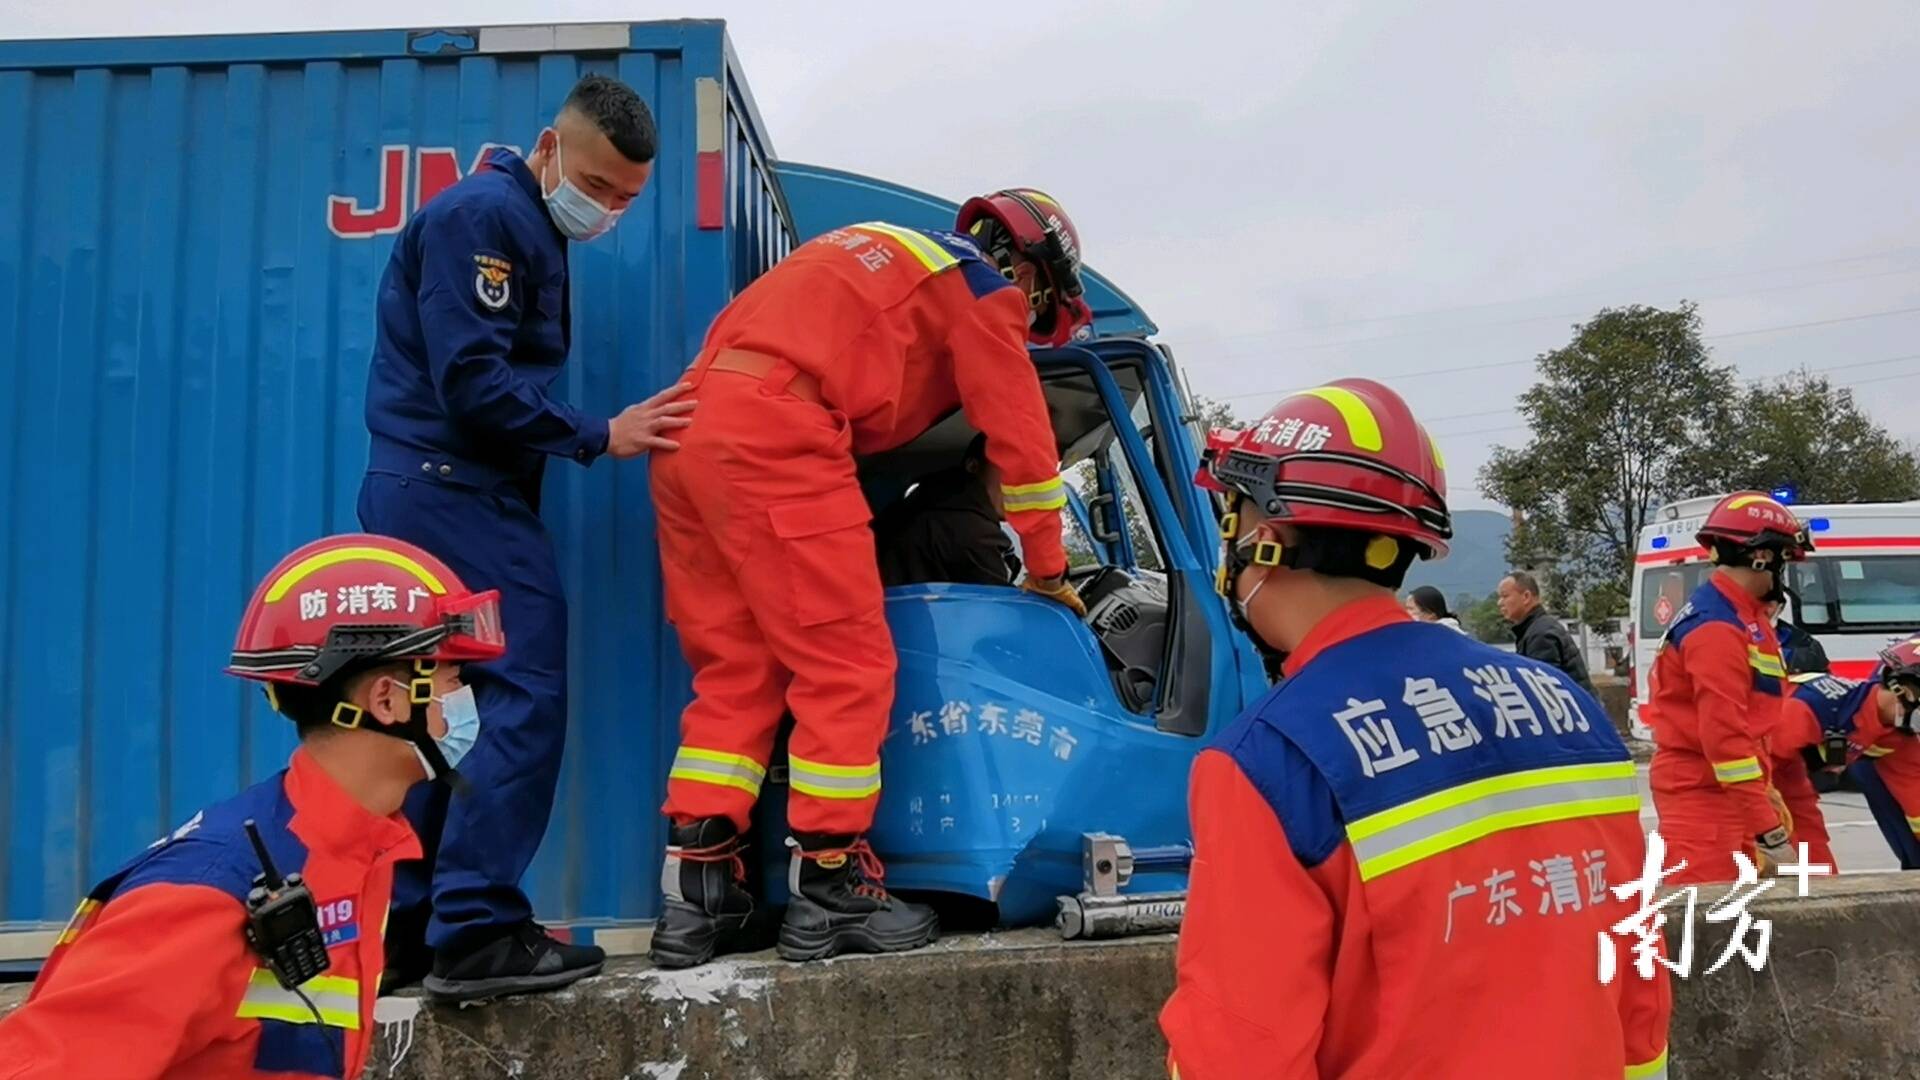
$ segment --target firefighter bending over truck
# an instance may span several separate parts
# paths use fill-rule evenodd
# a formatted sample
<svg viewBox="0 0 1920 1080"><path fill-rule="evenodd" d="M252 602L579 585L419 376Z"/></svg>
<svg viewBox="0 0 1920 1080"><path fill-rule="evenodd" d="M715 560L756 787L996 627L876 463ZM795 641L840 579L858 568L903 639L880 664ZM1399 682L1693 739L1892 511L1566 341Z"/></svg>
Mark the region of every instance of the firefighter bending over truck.
<svg viewBox="0 0 1920 1080"><path fill-rule="evenodd" d="M1249 709L1195 760L1190 796L1195 852L1174 993L1160 1017L1180 1079L1533 1075L1574 1080L1664 1077L1670 996L1663 968L1649 981L1630 971L1604 985L1596 976L1595 938L1632 910L1607 887L1638 875L1645 855L1634 766L1607 716L1562 671L1407 616L1393 595L1415 557L1441 558L1452 535L1441 456L1400 397L1378 382L1351 378L1286 397L1252 430L1214 433L1199 480L1226 495L1221 587L1260 649L1283 660L1287 680Z"/></svg>
<svg viewBox="0 0 1920 1080"><path fill-rule="evenodd" d="M1674 885L1732 881L1738 877L1734 853L1756 856L1763 874L1793 858L1791 813L1771 782L1771 758L1764 742L1779 724L1788 671L1764 604L1785 597L1785 565L1805 558L1813 544L1791 511L1770 497L1756 492L1737 492L1722 499L1706 517L1696 538L1717 567L1670 624L1650 675L1650 698L1645 714L1657 744L1649 772L1659 829L1674 859L1687 864L1671 879Z"/></svg>
<svg viewBox="0 0 1920 1080"><path fill-rule="evenodd" d="M1915 739L1916 710L1920 708L1920 637L1907 637L1881 651L1879 667L1867 681L1857 681L1815 671L1793 675L1794 691L1783 705L1782 720L1770 740L1776 786L1789 807L1793 821L1793 843L1807 842L1809 863L1835 865L1811 773L1846 770L1864 794L1879 827L1903 869L1920 869L1920 740Z"/></svg>
<svg viewBox="0 0 1920 1080"><path fill-rule="evenodd" d="M835 230L800 247L742 293L718 317L685 381L698 387L702 411L676 451L656 454L651 471L669 616L693 673L694 702L684 712L664 808L672 827L663 868L664 912L652 940L652 959L667 968L696 965L739 943L754 909L743 883L742 844L783 716L790 707L795 723L788 754L791 898L777 944L789 960L917 948L937 936L935 914L885 892L880 863L866 842L881 786L879 752L893 699L896 661L884 612L869 507L856 476L856 457L903 446L959 406L988 440L988 460L1001 473L1004 516L1022 538L1028 589L1085 614L1066 574L1059 510L1066 503L1055 438L1028 344L1062 346L1091 318L1082 296L1080 239L1058 202L1033 189L1011 189L968 201L953 233L870 223Z"/></svg>
<svg viewBox="0 0 1920 1080"><path fill-rule="evenodd" d="M451 784L481 725L462 663L495 660L505 652L497 592L472 593L446 565L418 547L377 535L343 535L314 542L286 557L258 587L243 616L228 673L262 684L271 707L295 723L301 740L288 768L226 801L207 807L93 888L64 930L25 1004L0 1024L0 1078L20 1080L362 1076L375 1036L374 1005L385 968L384 941L395 863L421 856L421 846L400 807L409 789L423 779ZM349 594L371 601L352 607L334 601Z"/></svg>

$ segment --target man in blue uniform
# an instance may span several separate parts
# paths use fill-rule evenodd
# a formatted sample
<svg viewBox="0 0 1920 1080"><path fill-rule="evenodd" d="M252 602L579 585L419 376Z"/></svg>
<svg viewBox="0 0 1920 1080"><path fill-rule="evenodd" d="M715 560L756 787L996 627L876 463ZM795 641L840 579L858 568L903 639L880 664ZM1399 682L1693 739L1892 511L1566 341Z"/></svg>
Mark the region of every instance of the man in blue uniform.
<svg viewBox="0 0 1920 1080"><path fill-rule="evenodd" d="M604 76L581 79L527 158L498 150L475 172L422 207L398 238L381 286L366 413L372 444L358 512L365 529L413 542L447 562L474 589L499 589L511 649L499 662L471 666L466 674L485 726L462 771L474 781L459 795L422 787L407 805L429 855L396 883L392 926L396 983L424 973L421 933L433 953L426 989L438 999L457 1001L557 988L600 970L602 951L563 943L538 926L519 883L547 826L561 761L566 718L566 608L552 543L538 515L541 482L548 455L587 465L603 454L622 459L677 445L662 435L688 423L678 385L609 419L587 415L548 395L570 349L567 241L590 241L606 233L649 179L657 140L651 113L630 87Z"/></svg>

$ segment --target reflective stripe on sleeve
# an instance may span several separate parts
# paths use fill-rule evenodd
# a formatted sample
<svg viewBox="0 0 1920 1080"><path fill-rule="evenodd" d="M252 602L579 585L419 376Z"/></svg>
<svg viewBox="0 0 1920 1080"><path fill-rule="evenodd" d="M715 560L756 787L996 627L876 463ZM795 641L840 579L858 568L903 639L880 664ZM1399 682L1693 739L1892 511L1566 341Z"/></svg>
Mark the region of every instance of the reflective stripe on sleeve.
<svg viewBox="0 0 1920 1080"><path fill-rule="evenodd" d="M1067 499L1063 482L1059 477L1032 484L1002 486L1004 512L1011 513L1022 511L1053 510L1066 506Z"/></svg>
<svg viewBox="0 0 1920 1080"><path fill-rule="evenodd" d="M1724 762L1713 762L1712 766L1718 781L1723 784L1731 784L1761 779L1763 775L1762 767L1755 756Z"/></svg>

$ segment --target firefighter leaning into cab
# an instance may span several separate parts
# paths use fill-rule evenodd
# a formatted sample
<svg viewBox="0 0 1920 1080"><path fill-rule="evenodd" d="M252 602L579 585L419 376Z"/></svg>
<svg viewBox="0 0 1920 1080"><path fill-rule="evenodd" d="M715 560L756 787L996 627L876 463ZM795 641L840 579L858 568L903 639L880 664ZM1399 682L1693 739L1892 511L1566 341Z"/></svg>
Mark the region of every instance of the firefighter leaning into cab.
<svg viewBox="0 0 1920 1080"><path fill-rule="evenodd" d="M1793 858L1791 814L1772 784L1766 739L1779 722L1787 671L1764 602L1784 598L1786 564L1805 558L1813 545L1794 515L1776 500L1756 492L1737 492L1721 500L1708 515L1696 537L1716 565L1669 626L1650 674L1650 700L1644 712L1656 745L1649 776L1660 829L1672 859L1686 864L1671 880L1676 884L1734 881L1738 874L1733 854L1757 855L1763 874Z"/></svg>
<svg viewBox="0 0 1920 1080"><path fill-rule="evenodd" d="M1816 672L1794 675L1795 691L1783 706L1782 721L1770 740L1777 785L1793 817L1793 842L1807 841L1809 862L1835 864L1810 772L1844 770L1864 795L1880 829L1903 869L1920 869L1920 739L1916 739L1916 711L1920 709L1920 637L1909 636L1881 651L1879 666L1868 680L1858 681Z"/></svg>
<svg viewBox="0 0 1920 1080"><path fill-rule="evenodd" d="M1652 978L1597 978L1595 939L1632 910L1608 889L1641 873L1645 849L1633 762L1600 706L1557 669L1408 617L1394 597L1413 559L1443 557L1452 531L1440 453L1400 397L1380 383L1352 378L1286 397L1253 430L1214 433L1200 480L1226 496L1221 587L1261 651L1281 656L1286 677L1196 758L1189 803L1195 848L1174 993L1161 1015L1173 1075L1185 1080L1342 1077L1543 1077L1602 1080L1664 1076L1670 996L1663 969Z"/></svg>
<svg viewBox="0 0 1920 1080"><path fill-rule="evenodd" d="M326 538L288 555L261 583L244 613L228 673L263 684L270 706L294 723L301 741L287 768L231 799L205 808L95 886L61 936L24 1005L0 1024L0 1079L25 1080L272 1077L360 1077L368 1059L384 959L384 935L395 862L420 857L420 846L400 807L408 789L423 779L455 782L455 767L477 737L479 720L460 665L498 658L505 651L496 592L471 593L445 565L416 546L363 533Z"/></svg>
<svg viewBox="0 0 1920 1080"><path fill-rule="evenodd" d="M652 939L652 958L661 966L693 966L738 943L753 905L740 883L740 840L761 788L783 713L795 719L788 757L791 902L780 930L779 950L790 959L820 958L842 951L896 951L925 945L938 931L933 911L886 893L880 864L865 841L881 787L879 753L893 699L895 667L868 507L856 473L856 456L903 446L957 408L988 438L987 459L1000 472L1005 518L1022 539L1028 589L1085 614L1066 574L1059 510L1066 504L1054 434L1028 344L1062 345L1091 318L1080 292L1080 240L1058 202L1030 188L973 199L961 209L956 233L871 222L835 230L804 245L751 285L718 316L686 381L698 387L702 416L674 451L655 454L651 471L668 611L693 674L694 700L684 713L664 810L672 824L663 873L664 912Z"/></svg>

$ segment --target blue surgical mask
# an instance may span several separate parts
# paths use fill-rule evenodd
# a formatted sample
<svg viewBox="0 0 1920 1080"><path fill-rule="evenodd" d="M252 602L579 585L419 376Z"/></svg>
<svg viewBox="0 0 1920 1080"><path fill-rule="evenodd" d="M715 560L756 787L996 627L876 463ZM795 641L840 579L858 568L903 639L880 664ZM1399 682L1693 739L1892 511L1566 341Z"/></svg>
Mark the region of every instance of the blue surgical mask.
<svg viewBox="0 0 1920 1080"><path fill-rule="evenodd" d="M434 740L449 768L456 769L475 744L480 730L480 721L472 687L463 686L459 689L433 699L442 707L442 717L447 729L446 734ZM438 779L433 767L415 746L415 752L429 780Z"/></svg>
<svg viewBox="0 0 1920 1080"><path fill-rule="evenodd" d="M565 176L562 147L556 130L554 152L554 166L560 173L560 179L553 192L546 192L542 183L543 200L557 229L572 240L585 242L598 238L614 226L623 211L607 209L582 191Z"/></svg>

